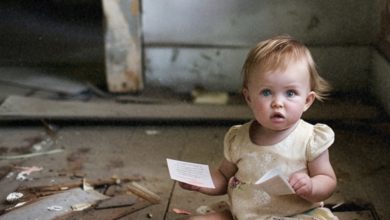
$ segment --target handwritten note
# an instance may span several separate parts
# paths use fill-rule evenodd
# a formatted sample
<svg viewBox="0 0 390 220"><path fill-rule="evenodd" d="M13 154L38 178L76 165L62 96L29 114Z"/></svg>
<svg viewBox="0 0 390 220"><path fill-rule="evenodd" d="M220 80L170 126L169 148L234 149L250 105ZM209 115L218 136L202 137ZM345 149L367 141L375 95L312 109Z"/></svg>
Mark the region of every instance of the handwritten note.
<svg viewBox="0 0 390 220"><path fill-rule="evenodd" d="M211 188L215 188L214 184L213 184L209 168L209 166L204 164L193 163L175 160L171 159L167 159L167 163L169 172L171 179L186 183L197 186L202 187Z"/></svg>

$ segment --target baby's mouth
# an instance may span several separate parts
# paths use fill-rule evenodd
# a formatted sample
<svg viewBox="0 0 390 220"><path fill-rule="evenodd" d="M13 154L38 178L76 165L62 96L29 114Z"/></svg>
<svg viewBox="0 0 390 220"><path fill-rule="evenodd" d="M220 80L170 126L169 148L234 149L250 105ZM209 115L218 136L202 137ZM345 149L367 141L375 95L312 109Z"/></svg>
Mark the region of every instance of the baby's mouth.
<svg viewBox="0 0 390 220"><path fill-rule="evenodd" d="M274 119L283 119L286 118L282 115L284 114L279 113L275 113L273 114L272 114L271 118Z"/></svg>

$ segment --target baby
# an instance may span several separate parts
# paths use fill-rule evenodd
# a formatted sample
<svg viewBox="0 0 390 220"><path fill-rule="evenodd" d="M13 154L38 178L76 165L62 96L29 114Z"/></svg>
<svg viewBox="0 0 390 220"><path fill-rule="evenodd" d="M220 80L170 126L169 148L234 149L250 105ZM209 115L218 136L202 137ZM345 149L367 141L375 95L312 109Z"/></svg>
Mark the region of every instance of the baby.
<svg viewBox="0 0 390 220"><path fill-rule="evenodd" d="M189 219L229 219L244 220L277 219L338 219L328 209L321 207L322 201L330 197L336 187L336 177L329 159L328 149L334 141L334 134L331 128L323 124L310 124L301 119L302 114L309 109L315 100L323 100L329 89L329 85L318 73L311 55L306 46L288 36L278 36L258 43L249 53L243 67L243 87L242 92L247 104L253 112L254 119L244 124L231 127L225 136L224 143L224 159L218 169L212 172L212 176L216 189L202 188L183 183L179 183L182 188L199 192L210 195L220 195L229 193L230 210L224 212L192 217ZM255 183L259 179L268 171L274 169L280 170L284 176L288 177L288 182L296 193L285 195L274 195Z"/></svg>

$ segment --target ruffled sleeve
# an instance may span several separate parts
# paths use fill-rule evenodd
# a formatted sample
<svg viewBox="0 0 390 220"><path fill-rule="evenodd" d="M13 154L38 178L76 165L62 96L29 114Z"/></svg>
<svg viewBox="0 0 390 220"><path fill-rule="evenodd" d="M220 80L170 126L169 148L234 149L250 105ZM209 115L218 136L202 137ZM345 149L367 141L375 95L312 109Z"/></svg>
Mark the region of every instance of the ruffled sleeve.
<svg viewBox="0 0 390 220"><path fill-rule="evenodd" d="M227 133L225 134L224 141L224 156L228 161L233 163L235 162L235 158L236 152L234 148L235 148L233 142L235 141L238 131L241 126L242 125L238 125L231 127Z"/></svg>
<svg viewBox="0 0 390 220"><path fill-rule="evenodd" d="M306 149L306 156L308 161L311 161L318 157L318 156L326 150L333 144L335 135L332 129L328 126L324 124L315 124L313 129L313 133L309 140L308 145Z"/></svg>

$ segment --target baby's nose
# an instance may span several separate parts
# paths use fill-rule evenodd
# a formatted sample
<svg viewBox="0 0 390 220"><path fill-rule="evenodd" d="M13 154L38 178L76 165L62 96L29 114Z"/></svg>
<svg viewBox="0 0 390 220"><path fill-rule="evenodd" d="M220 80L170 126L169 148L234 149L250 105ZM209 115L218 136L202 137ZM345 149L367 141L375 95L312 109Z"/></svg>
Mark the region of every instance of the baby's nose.
<svg viewBox="0 0 390 220"><path fill-rule="evenodd" d="M283 106L283 104L281 100L279 99L274 99L271 104L271 107L274 108L282 108Z"/></svg>

